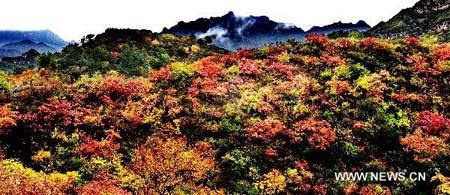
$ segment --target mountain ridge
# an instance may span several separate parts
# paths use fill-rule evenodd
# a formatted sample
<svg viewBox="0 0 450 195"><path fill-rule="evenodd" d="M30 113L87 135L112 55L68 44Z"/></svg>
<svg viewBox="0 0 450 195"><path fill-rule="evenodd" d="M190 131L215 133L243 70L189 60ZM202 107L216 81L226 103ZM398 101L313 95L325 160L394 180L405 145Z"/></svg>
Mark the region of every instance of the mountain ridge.
<svg viewBox="0 0 450 195"><path fill-rule="evenodd" d="M311 33L320 33L327 34L339 30L353 30L364 31L371 27L362 21L355 24L338 22L322 27L315 27L315 31L304 31L303 29L292 24L280 22L276 22L265 16L237 16L231 11L222 16L206 18L200 18L189 22L181 21L172 27L163 29L161 33L171 33L177 35L190 35L201 39L210 37L213 43L217 46L231 50L235 50L239 48L256 48L268 43L272 43L286 41L290 39L303 40L306 34Z"/></svg>
<svg viewBox="0 0 450 195"><path fill-rule="evenodd" d="M35 49L37 51L41 53L54 52L58 52L62 50L68 43L50 30L18 31L20 30L0 30L0 57L12 57L19 56L31 49Z"/></svg>
<svg viewBox="0 0 450 195"><path fill-rule="evenodd" d="M402 10L386 22L381 22L368 31L369 35L385 38L396 38L412 36L431 35L439 35L443 40L450 41L450 0L422 0L417 2L414 6Z"/></svg>

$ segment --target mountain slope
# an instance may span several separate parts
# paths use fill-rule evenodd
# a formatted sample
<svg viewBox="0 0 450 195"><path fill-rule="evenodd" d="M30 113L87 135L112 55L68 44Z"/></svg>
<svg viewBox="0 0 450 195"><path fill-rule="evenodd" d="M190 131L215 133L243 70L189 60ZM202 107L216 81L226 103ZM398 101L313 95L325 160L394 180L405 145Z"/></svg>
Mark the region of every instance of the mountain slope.
<svg viewBox="0 0 450 195"><path fill-rule="evenodd" d="M49 56L52 60L49 59L40 65L45 66L50 66L56 69L60 69L69 75L78 75L99 72L106 72L110 70L118 70L128 75L144 75L148 70L158 68L169 63L182 60L187 61L195 61L203 57L227 53L227 51L202 40L198 40L193 37L185 36L181 37L170 34L166 34L154 33L149 30L127 29L117 29L109 28L103 33L96 35L88 35L82 39L80 44L71 44L64 48L62 52Z"/></svg>
<svg viewBox="0 0 450 195"><path fill-rule="evenodd" d="M25 40L29 40L36 43L42 42L53 48L57 49L59 51L65 46L67 45L67 42L61 38L56 34L49 30L33 31L22 31L2 30L4 31L0 31L0 46L3 45L10 43L14 43L19 42Z"/></svg>
<svg viewBox="0 0 450 195"><path fill-rule="evenodd" d="M245 17L237 16L232 12L230 12L221 17L201 18L191 22L180 22L176 25L168 29L164 28L163 33L170 33L178 35L192 35L199 38L211 37L214 44L220 47L232 50L243 47L245 48L258 47L266 43L281 41L291 39L302 38L305 32L302 29L290 24L280 23L275 22L264 16L249 16Z"/></svg>
<svg viewBox="0 0 450 195"><path fill-rule="evenodd" d="M337 31L343 31L356 30L362 32L369 30L372 27L369 25L364 21L361 20L354 24L352 23L343 23L340 21L329 25L321 26L323 27L315 26L311 28L311 29L307 31L307 33L311 33L328 34Z"/></svg>
<svg viewBox="0 0 450 195"><path fill-rule="evenodd" d="M436 34L441 36L445 40L450 40L450 31L449 27L450 19L450 0L421 0L412 7L410 8L404 9L387 22L381 22L370 30L369 29L369 34L386 38L394 38L410 36L419 36L425 34Z"/></svg>
<svg viewBox="0 0 450 195"><path fill-rule="evenodd" d="M14 49L12 49L0 48L0 58L4 57L8 57L19 56L23 53L18 50Z"/></svg>
<svg viewBox="0 0 450 195"><path fill-rule="evenodd" d="M0 48L6 50L13 50L21 52L19 53L24 53L32 49L33 49L39 52L40 53L46 53L48 52L53 53L57 51L56 49L42 42L36 43L30 40L22 40L22 41L11 43L6 44L1 47Z"/></svg>
<svg viewBox="0 0 450 195"><path fill-rule="evenodd" d="M365 31L371 27L362 21L355 24L338 22L322 27L313 27L310 31L306 32L302 29L292 24L284 23L279 23L271 20L266 16L236 16L233 12L229 12L222 17L201 18L191 22L180 22L176 25L168 29L164 28L163 33L170 33L178 35L192 35L198 38L203 38L210 37L215 45L224 48L231 50L235 50L239 48L256 48L268 43L272 43L289 40L290 39L303 40L306 34L311 33L317 33L326 34L340 30L352 30Z"/></svg>

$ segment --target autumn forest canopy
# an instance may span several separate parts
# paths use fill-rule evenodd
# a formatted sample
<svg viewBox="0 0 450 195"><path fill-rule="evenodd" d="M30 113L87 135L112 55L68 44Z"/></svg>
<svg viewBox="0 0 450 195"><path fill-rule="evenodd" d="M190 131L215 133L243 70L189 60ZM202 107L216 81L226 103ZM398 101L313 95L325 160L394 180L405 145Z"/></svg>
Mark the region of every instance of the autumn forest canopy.
<svg viewBox="0 0 450 195"><path fill-rule="evenodd" d="M355 32L332 38L316 34L309 34L304 41L291 41L263 46L257 49L242 49L232 52L212 46L208 40L197 40L193 37L154 33L149 31L109 29L103 34L85 37L80 44L68 45L61 53L37 55L35 66L0 72L0 194L420 194L450 194L450 43L438 42L434 36L400 38L391 40L363 36ZM335 178L336 172L425 172L426 181L340 181Z"/></svg>

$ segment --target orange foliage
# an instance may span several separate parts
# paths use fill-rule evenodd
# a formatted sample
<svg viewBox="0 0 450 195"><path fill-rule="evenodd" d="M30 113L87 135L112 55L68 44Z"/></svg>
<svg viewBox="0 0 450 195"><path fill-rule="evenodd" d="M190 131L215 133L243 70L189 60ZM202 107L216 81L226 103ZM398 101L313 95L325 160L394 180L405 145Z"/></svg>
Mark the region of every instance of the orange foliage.
<svg viewBox="0 0 450 195"><path fill-rule="evenodd" d="M9 107L10 106L0 106L0 135L7 133L8 130L12 127L16 125L16 114L11 111Z"/></svg>
<svg viewBox="0 0 450 195"><path fill-rule="evenodd" d="M412 134L408 135L401 139L401 143L404 147L404 150L408 152L412 152L416 161L421 162L429 162L434 159L438 157L447 156L449 155L449 148L443 139L435 136L423 134L421 131L417 130Z"/></svg>
<svg viewBox="0 0 450 195"><path fill-rule="evenodd" d="M131 167L135 173L141 175L145 180L145 187L141 190L145 193L152 191L162 194L163 193L170 193L170 191L178 187L181 187L189 189L193 191L198 191L204 187L196 185L196 182L203 179L206 179L207 175L214 167L214 156L215 152L207 142L199 142L192 146L188 145L186 138L171 138L165 139L158 137L150 137L146 144L141 146L136 150Z"/></svg>
<svg viewBox="0 0 450 195"><path fill-rule="evenodd" d="M79 189L77 190L78 194L83 195L103 195L107 194L116 195L131 195L132 193L126 191L118 186L118 182L110 178L105 174L99 174L94 176L93 180L88 183L84 185Z"/></svg>
<svg viewBox="0 0 450 195"><path fill-rule="evenodd" d="M247 133L250 138L257 139L265 141L269 141L274 138L277 134L282 132L286 129L284 125L281 121L272 119L267 119L262 121L261 121L254 125L249 127L247 130Z"/></svg>
<svg viewBox="0 0 450 195"><path fill-rule="evenodd" d="M92 157L96 157L101 156L108 158L115 154L120 147L120 143L116 143L116 139L120 138L118 134L116 132L112 131L107 131L108 135L106 139L101 141L98 141L93 139L89 136L84 137L83 141L80 145L77 150L80 154Z"/></svg>
<svg viewBox="0 0 450 195"><path fill-rule="evenodd" d="M325 150L337 139L335 134L331 126L327 121L321 120L316 120L310 117L309 119L297 122L294 126L293 132L289 132L289 134L294 140L298 140L302 138L306 138L309 145L313 148L317 150Z"/></svg>

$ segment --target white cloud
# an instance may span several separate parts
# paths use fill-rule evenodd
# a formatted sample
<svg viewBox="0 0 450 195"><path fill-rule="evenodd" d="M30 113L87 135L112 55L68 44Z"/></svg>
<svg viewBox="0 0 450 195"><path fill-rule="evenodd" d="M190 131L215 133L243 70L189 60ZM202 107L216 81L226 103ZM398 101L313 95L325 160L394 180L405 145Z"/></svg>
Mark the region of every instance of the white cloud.
<svg viewBox="0 0 450 195"><path fill-rule="evenodd" d="M202 39L209 36L214 36L219 39L223 38L227 33L227 30L220 27L214 27L209 29L208 28L207 32L199 34L196 34L195 37L198 38Z"/></svg>
<svg viewBox="0 0 450 195"><path fill-rule="evenodd" d="M355 22L361 19L366 21L372 26L382 20L387 20L404 8L412 6L417 0L343 0L339 1L333 0L260 0L256 1L246 0L162 0L129 0L125 1L113 0L62 0L58 1L52 0L6 0L1 3L0 19L0 29L31 30L50 29L57 33L67 40L78 39L89 33L100 33L107 27L130 28L142 28L159 31L164 27L174 26L179 20L190 21L201 17L220 16L231 10L238 15L265 15L278 22L292 23L304 29L308 29L314 25L325 25L336 21Z"/></svg>
<svg viewBox="0 0 450 195"><path fill-rule="evenodd" d="M256 21L256 19L248 17L237 17L237 19L241 21L242 23L243 21L242 25L241 25L236 29L239 35L242 35L242 32L249 27L251 27Z"/></svg>

